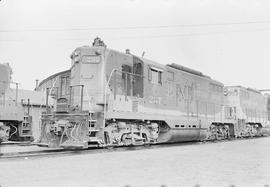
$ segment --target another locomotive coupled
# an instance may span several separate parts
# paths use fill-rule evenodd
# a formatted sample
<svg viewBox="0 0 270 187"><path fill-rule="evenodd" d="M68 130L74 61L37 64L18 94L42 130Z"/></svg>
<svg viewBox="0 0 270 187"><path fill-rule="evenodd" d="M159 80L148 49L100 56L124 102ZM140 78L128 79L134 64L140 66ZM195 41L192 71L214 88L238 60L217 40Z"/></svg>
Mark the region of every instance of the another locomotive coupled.
<svg viewBox="0 0 270 187"><path fill-rule="evenodd" d="M34 131L38 133L37 129L40 116L40 112L45 106L45 97L42 93L29 90L23 90L18 88L19 84L11 81L12 70L8 63L4 64L0 64L0 143L4 142L13 141L30 141L34 140L34 136L38 136L32 132ZM11 84L15 85L15 88L12 88ZM42 96L44 101L42 105Z"/></svg>
<svg viewBox="0 0 270 187"><path fill-rule="evenodd" d="M86 148L94 146L124 146L175 142L196 141L211 139L224 139L232 137L256 136L269 134L269 123L266 97L259 93L249 95L260 100L260 104L252 109L262 113L252 120L249 114L244 112L243 108L248 109L254 106L243 99L241 94L236 97L231 95L231 89L241 89L239 88L226 87L220 82L214 80L198 71L175 64L162 65L153 61L133 55L128 51L124 53L110 49L97 37L92 46L85 46L77 48L71 55L72 63L70 71L65 71L68 76L68 84L61 84L56 88L48 88L48 93L55 89L56 105L55 110L47 109L46 113L42 113L41 138L35 143L41 146L71 148Z"/></svg>

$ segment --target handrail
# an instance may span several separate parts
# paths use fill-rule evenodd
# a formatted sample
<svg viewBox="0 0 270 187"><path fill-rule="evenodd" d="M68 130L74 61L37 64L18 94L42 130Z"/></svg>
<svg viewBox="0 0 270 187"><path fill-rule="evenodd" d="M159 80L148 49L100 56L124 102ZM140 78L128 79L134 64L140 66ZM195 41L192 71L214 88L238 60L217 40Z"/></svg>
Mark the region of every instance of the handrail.
<svg viewBox="0 0 270 187"><path fill-rule="evenodd" d="M69 97L70 95L69 102L69 106L71 106L71 100L72 88L75 87L79 87L82 89L80 90L81 96L81 100L80 104L81 106L80 107L82 112L83 106L83 95L84 85L80 84L76 85L73 85L69 86L70 90Z"/></svg>
<svg viewBox="0 0 270 187"><path fill-rule="evenodd" d="M107 82L104 87L104 112L103 117L104 115L103 127L105 127L106 114L107 106L107 89L110 81L114 72L118 70L114 68L113 70L112 68L112 70L109 77Z"/></svg>

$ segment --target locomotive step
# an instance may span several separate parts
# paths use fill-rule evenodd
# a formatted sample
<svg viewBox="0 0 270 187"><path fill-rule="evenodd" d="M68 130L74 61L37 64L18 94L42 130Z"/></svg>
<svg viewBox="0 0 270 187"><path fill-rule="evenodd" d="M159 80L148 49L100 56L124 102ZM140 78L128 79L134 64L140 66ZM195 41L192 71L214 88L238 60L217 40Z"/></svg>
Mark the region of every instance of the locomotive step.
<svg viewBox="0 0 270 187"><path fill-rule="evenodd" d="M98 132L100 130L96 129L89 129L89 132Z"/></svg>

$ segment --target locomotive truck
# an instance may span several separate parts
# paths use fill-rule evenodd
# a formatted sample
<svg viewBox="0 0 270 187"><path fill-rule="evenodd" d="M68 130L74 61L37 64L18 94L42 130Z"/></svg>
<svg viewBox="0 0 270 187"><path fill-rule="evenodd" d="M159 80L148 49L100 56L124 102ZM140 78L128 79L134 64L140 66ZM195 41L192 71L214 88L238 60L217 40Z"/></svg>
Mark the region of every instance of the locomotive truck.
<svg viewBox="0 0 270 187"><path fill-rule="evenodd" d="M259 136L269 134L269 103L267 107L267 97L257 91L241 87L226 87L220 82L213 79L199 71L188 68L174 63L165 65L131 54L129 50L124 53L109 49L100 38L96 38L91 46L77 47L71 55L72 64L70 70L65 72L68 77L68 84L64 86L60 83L58 87L47 88L47 93L55 92L56 105L53 110L48 108L41 118L41 135L39 140L34 143L41 146L69 148L86 148L94 146L100 147L107 146L123 146L178 142L197 141L208 139L224 139L234 137Z"/></svg>

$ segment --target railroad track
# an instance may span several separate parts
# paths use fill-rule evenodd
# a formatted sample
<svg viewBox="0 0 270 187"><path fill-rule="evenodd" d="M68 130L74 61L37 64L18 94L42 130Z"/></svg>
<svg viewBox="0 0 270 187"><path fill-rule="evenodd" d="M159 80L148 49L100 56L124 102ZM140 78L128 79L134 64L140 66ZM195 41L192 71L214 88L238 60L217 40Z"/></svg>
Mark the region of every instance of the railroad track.
<svg viewBox="0 0 270 187"><path fill-rule="evenodd" d="M114 147L109 147L99 148L95 147L86 149L78 150L80 149L69 149L49 148L41 150L33 151L28 151L5 153L1 153L0 151L0 159L26 159L34 157L50 157L64 155L73 155L86 154L103 153L110 152L127 151L131 151L149 149L164 148L169 147L180 146L195 145L202 144L219 143L233 141L243 141L251 139L260 138L266 138L269 136L265 136L261 137L253 137L237 139L236 138L214 141L192 142L187 142L168 144L144 145L138 146L130 146L122 147L124 146ZM28 144L25 146L29 146Z"/></svg>
<svg viewBox="0 0 270 187"><path fill-rule="evenodd" d="M31 142L29 141L21 142L13 141L10 141L6 142L2 142L0 145L1 146L14 146L12 145L21 146L31 146Z"/></svg>
<svg viewBox="0 0 270 187"><path fill-rule="evenodd" d="M0 153L0 159L15 159L19 158L26 159L33 157L40 157L51 156L70 155L88 154L95 153L103 153L107 152L124 151L140 150L145 149L154 148L154 146L146 145L148 146L134 146L122 147L124 146L118 147L110 147L100 148L94 147L96 148L81 149L83 150L75 149L51 149L34 151L13 152L11 153ZM165 147L164 143L163 145L159 144L161 145L155 145L156 149L158 147Z"/></svg>

